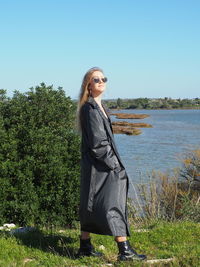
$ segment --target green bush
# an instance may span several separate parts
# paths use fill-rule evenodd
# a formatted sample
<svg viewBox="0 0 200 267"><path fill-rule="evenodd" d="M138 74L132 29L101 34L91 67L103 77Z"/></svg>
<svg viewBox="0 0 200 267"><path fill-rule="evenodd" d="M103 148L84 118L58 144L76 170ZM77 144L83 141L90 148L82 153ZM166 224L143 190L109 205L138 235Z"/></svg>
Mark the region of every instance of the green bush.
<svg viewBox="0 0 200 267"><path fill-rule="evenodd" d="M22 225L44 225L49 227L53 225L70 225L77 219L79 200L80 149L80 139L74 130L75 114L76 107L70 97L66 97L63 89L54 90L52 86L47 86L44 83L23 94L16 91L11 99L6 97L5 90L0 90L0 136L1 140L0 147L0 223L9 222L13 222Z"/></svg>

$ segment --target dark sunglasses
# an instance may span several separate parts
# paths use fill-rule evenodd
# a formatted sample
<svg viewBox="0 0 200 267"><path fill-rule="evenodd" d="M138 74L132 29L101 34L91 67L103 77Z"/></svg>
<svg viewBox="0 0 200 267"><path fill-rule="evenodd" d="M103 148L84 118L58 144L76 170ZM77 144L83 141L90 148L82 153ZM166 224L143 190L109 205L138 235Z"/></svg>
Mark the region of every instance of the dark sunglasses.
<svg viewBox="0 0 200 267"><path fill-rule="evenodd" d="M98 78L93 78L93 80L95 83L99 83L101 81L104 83L106 83L108 79L106 78L108 77L105 77L100 79Z"/></svg>

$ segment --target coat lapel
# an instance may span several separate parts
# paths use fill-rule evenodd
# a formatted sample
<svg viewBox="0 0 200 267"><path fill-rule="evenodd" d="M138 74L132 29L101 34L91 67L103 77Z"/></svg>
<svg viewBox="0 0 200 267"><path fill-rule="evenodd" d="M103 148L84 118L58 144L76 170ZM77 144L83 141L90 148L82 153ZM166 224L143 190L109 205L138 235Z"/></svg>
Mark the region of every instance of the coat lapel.
<svg viewBox="0 0 200 267"><path fill-rule="evenodd" d="M108 119L105 118L105 116L101 110L99 106L96 102L93 97L89 97L88 103L89 101L98 111L103 120L106 127L106 129L112 141L113 141L113 131L110 117L107 111L107 110L103 104L102 105L107 115Z"/></svg>
<svg viewBox="0 0 200 267"><path fill-rule="evenodd" d="M123 164L121 160L120 156L116 147L114 139L112 125L111 120L106 108L105 107L102 103L102 105L107 115L108 119L106 119L105 115L104 115L96 101L95 101L93 97L89 97L88 102L90 102L98 111L104 122L105 127L108 134L111 140L113 149L114 149L114 151L120 161L123 167Z"/></svg>

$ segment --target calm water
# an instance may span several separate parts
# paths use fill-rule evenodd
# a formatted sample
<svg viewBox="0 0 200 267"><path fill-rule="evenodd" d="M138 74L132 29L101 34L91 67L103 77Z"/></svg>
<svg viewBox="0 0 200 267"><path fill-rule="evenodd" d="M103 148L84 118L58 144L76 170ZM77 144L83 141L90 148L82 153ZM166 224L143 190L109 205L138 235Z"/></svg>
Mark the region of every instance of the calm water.
<svg viewBox="0 0 200 267"><path fill-rule="evenodd" d="M147 182L148 174L153 170L157 170L170 172L174 168L181 166L180 158L182 153L195 148L200 148L200 110L121 110L118 112L143 114L150 114L149 118L138 120L127 119L128 122L143 122L152 124L154 128L141 128L142 134L135 136L131 136L120 134L115 134L115 138L116 144L129 176L132 182L135 183ZM119 120L112 116L111 116L112 121ZM123 121L122 119L118 121Z"/></svg>

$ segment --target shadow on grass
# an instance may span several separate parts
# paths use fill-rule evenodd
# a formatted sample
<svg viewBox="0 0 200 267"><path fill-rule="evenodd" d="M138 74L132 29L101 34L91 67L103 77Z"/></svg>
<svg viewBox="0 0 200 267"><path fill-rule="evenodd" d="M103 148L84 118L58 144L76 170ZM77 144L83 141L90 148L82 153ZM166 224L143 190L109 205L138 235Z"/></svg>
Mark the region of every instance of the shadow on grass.
<svg viewBox="0 0 200 267"><path fill-rule="evenodd" d="M36 230L25 233L16 233L12 235L19 240L21 244L31 248L33 248L37 249L57 255L67 257L71 259L76 259L76 256L77 250L73 248L73 244L78 241L76 239L68 236L52 234L45 234L41 231L39 230Z"/></svg>

